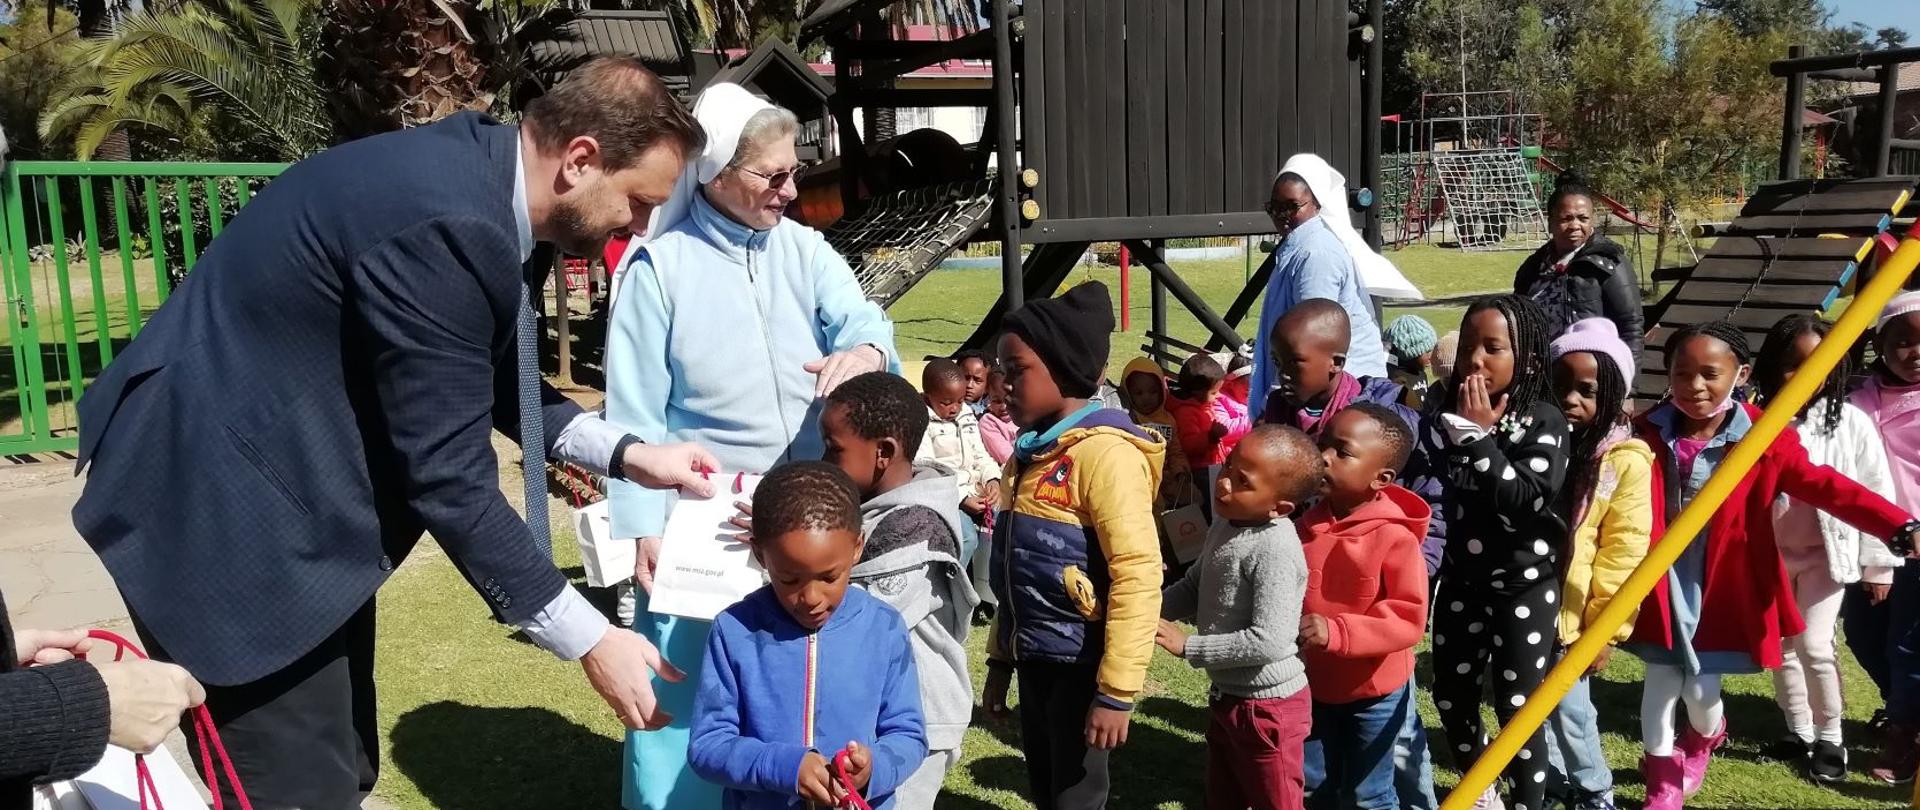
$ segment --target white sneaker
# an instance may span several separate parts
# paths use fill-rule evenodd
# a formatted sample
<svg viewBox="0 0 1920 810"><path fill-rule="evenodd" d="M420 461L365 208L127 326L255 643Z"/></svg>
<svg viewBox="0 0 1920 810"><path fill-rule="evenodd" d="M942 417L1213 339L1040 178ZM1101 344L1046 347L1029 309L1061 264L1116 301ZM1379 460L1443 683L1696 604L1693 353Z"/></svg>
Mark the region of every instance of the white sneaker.
<svg viewBox="0 0 1920 810"><path fill-rule="evenodd" d="M1489 786L1473 804L1473 810L1505 810L1505 806L1498 793L1497 787Z"/></svg>

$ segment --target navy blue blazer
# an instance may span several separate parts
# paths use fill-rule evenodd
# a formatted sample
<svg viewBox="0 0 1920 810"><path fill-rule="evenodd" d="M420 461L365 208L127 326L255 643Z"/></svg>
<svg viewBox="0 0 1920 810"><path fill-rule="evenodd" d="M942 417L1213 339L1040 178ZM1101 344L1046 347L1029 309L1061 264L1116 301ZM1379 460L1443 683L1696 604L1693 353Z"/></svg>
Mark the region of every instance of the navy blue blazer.
<svg viewBox="0 0 1920 810"><path fill-rule="evenodd" d="M437 124L346 143L292 166L241 210L137 337L86 391L80 403L80 469L92 468L74 513L75 526L108 567L130 608L172 657L204 682L225 686L250 682L285 667L326 639L366 602L427 531L504 622L524 622L569 585L500 492L490 429L518 438L515 327L524 281L512 199L518 131L477 114L461 114ZM549 443L581 409L548 387L543 415Z"/></svg>

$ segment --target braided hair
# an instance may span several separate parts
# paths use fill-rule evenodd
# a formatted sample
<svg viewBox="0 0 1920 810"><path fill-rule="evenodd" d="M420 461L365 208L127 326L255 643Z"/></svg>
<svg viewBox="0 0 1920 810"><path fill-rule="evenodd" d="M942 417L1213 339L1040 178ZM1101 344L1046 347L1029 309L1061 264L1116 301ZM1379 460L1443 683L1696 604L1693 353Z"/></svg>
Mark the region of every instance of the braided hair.
<svg viewBox="0 0 1920 810"><path fill-rule="evenodd" d="M1667 366L1671 368L1674 355L1686 341L1695 337L1710 337L1725 343L1735 355L1739 364L1746 365L1753 363L1753 353L1746 333L1727 319L1686 325L1670 335L1663 348L1663 357Z"/></svg>
<svg viewBox="0 0 1920 810"><path fill-rule="evenodd" d="M1464 323L1480 312L1491 310L1500 312L1507 322L1509 343L1514 356L1513 377L1506 391L1508 414L1528 414L1535 404L1546 400L1550 395L1550 373L1546 366L1552 335L1547 325L1547 317L1537 303L1524 295L1502 294L1479 298L1470 305L1462 319ZM1438 406L1440 412L1452 412L1457 408L1458 389L1467 371L1457 365Z"/></svg>
<svg viewBox="0 0 1920 810"><path fill-rule="evenodd" d="M797 531L847 531L859 536L862 530L860 509L862 498L854 482L838 466L818 461L801 461L778 466L769 472L754 493L753 535L758 543L770 543L785 533Z"/></svg>
<svg viewBox="0 0 1920 810"><path fill-rule="evenodd" d="M1771 402L1784 386L1790 369L1786 367L1787 354L1800 337L1811 334L1824 338L1832 331L1832 324L1814 314L1804 313L1785 316L1771 328L1754 363L1753 382L1761 405ZM1808 409L1816 402L1822 402L1824 407L1816 426L1817 432L1830 436L1838 427L1846 397L1848 381L1852 374L1850 359L1844 355L1833 368L1815 398L1802 407L1799 418L1806 418Z"/></svg>
<svg viewBox="0 0 1920 810"><path fill-rule="evenodd" d="M1595 416L1586 427L1573 431L1568 485L1562 488L1563 497L1570 505L1577 504L1586 497L1599 471L1599 455L1602 444L1616 427L1628 421L1626 402L1629 393L1623 372L1607 352L1587 352L1595 360L1597 371Z"/></svg>

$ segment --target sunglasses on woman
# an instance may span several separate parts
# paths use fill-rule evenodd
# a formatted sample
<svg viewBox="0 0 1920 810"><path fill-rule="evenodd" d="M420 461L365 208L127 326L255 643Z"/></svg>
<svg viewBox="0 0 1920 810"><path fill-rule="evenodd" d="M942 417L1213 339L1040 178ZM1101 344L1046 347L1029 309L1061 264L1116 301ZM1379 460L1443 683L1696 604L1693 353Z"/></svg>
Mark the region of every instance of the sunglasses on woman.
<svg viewBox="0 0 1920 810"><path fill-rule="evenodd" d="M796 184L807 168L803 163L788 169L775 172L770 174L764 173L742 166L735 167L741 171L767 181L769 189L778 189L784 187L787 182L792 181Z"/></svg>

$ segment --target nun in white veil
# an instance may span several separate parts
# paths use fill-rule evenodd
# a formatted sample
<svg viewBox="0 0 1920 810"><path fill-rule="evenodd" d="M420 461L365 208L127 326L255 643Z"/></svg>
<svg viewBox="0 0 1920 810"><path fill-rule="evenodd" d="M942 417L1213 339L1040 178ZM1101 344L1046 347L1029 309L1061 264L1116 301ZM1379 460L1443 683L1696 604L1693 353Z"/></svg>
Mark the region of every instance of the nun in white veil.
<svg viewBox="0 0 1920 810"><path fill-rule="evenodd" d="M1289 159L1276 177L1267 211L1284 238L1275 255L1275 268L1266 291L1257 334L1249 406L1256 421L1265 407L1265 398L1277 381L1267 337L1275 321L1295 304L1314 297L1335 300L1348 311L1352 334L1344 370L1357 377L1386 377L1387 359L1381 332L1374 314L1372 298L1418 298L1420 292L1384 257L1371 249L1352 225L1344 176L1315 154L1298 154Z"/></svg>
<svg viewBox="0 0 1920 810"><path fill-rule="evenodd" d="M797 194L796 119L791 112L765 102L736 84L719 84L706 89L693 107L709 144L690 164L671 200L657 211L645 239L636 239L616 267L606 353L608 397L605 418L647 442L692 441L710 449L726 472L762 473L786 461L820 458L822 450L817 424L821 398L846 378L868 371L899 368L891 324L882 310L866 298L850 267L817 232L783 216ZM718 790L694 777L685 764L693 701L709 623L649 613L644 592L638 599L635 627L689 676L680 684L654 679L661 706L676 719L667 729L628 735L622 802L627 808L718 808ZM611 536L639 539L636 581L648 592L670 503L667 493L612 480L609 484Z"/></svg>

